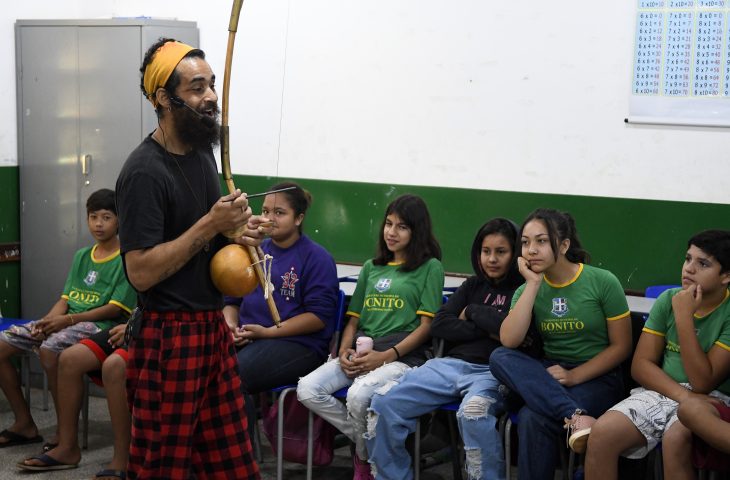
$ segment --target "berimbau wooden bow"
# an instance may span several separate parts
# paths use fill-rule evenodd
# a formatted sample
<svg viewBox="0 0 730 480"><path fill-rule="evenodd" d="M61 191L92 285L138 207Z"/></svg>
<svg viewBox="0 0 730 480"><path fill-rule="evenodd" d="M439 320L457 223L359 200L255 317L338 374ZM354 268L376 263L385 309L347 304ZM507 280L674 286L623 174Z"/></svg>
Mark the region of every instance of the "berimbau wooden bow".
<svg viewBox="0 0 730 480"><path fill-rule="evenodd" d="M230 163L229 125L228 121L230 82L234 45L243 0L234 0L229 23L229 32L223 81L221 118L221 160L223 177L230 194L237 189L233 181ZM264 291L267 291L267 283L261 261L264 255L260 248L248 246L246 248L250 257L256 276ZM272 295L268 295L267 302L274 323L279 327L281 321L280 316Z"/></svg>

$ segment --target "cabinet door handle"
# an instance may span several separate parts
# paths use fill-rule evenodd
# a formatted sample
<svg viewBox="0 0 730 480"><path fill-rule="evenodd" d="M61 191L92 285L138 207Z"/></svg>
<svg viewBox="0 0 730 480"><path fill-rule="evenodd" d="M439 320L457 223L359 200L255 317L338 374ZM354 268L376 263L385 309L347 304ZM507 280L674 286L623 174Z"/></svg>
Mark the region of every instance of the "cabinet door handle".
<svg viewBox="0 0 730 480"><path fill-rule="evenodd" d="M92 155L88 154L83 157L82 162L82 174L86 176L88 176L90 172L91 165Z"/></svg>

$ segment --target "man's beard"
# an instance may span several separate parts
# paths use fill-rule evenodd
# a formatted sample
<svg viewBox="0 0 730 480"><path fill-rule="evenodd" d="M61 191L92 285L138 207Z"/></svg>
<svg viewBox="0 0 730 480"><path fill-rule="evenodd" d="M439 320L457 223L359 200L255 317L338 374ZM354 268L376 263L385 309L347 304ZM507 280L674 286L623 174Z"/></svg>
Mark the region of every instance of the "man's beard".
<svg viewBox="0 0 730 480"><path fill-rule="evenodd" d="M220 139L219 110L217 104L208 104L205 109L212 109L215 114L213 118L215 121L212 126L207 126L199 116L185 106L175 107L171 110L177 132L182 140L187 143L195 149L211 148L219 145ZM199 111L200 115L205 115L205 114Z"/></svg>

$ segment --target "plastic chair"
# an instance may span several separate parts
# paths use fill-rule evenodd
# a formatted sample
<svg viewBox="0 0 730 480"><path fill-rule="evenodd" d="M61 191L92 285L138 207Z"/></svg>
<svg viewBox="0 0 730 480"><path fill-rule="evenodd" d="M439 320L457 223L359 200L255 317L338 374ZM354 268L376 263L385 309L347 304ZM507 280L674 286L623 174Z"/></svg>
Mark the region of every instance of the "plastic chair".
<svg viewBox="0 0 730 480"><path fill-rule="evenodd" d="M660 294L669 289L676 288L680 287L682 285L655 285L646 287L645 292L645 297L650 298L658 298Z"/></svg>
<svg viewBox="0 0 730 480"><path fill-rule="evenodd" d="M297 385L293 384L277 387L269 391L273 394L279 393L278 402L277 429L277 480L283 480L283 418L284 400L289 393L296 391ZM338 348L342 330L344 327L344 318L346 303L346 296L343 290L339 289L336 313L336 321L332 344L334 345L335 351ZM307 463L307 479L311 480L312 471L313 441L313 413L309 410L308 423L308 440ZM258 434L254 437L258 440ZM260 443L258 447L260 450Z"/></svg>

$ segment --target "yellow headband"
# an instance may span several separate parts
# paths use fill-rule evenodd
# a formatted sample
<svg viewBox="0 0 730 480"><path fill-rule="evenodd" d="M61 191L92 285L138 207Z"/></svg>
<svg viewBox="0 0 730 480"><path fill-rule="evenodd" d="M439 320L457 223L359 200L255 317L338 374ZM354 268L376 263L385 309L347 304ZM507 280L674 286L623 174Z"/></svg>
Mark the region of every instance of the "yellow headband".
<svg viewBox="0 0 730 480"><path fill-rule="evenodd" d="M144 78L144 85L148 100L157 108L157 102L155 93L159 88L164 87L173 71L184 56L195 48L180 42L174 41L170 41L165 43L157 49L152 60L145 69Z"/></svg>

